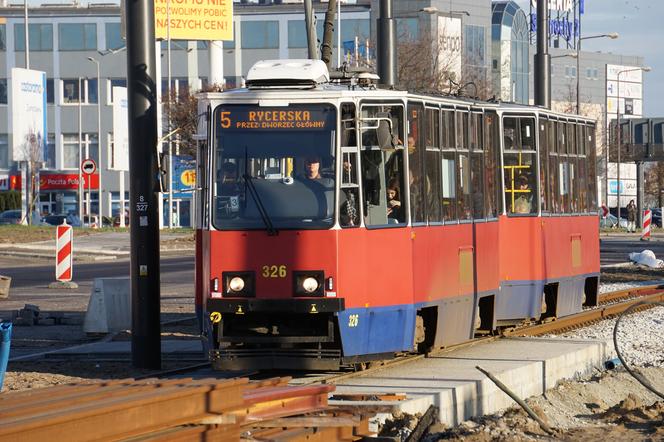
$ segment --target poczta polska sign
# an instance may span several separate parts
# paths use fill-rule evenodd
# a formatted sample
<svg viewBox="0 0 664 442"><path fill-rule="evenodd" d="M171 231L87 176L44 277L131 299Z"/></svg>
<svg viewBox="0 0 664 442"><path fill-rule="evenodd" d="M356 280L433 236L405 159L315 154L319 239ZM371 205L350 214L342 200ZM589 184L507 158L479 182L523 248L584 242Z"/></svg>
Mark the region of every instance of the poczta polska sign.
<svg viewBox="0 0 664 442"><path fill-rule="evenodd" d="M233 40L233 0L155 0L155 30L156 38L170 39L215 41L224 40ZM170 6L170 18L168 12Z"/></svg>

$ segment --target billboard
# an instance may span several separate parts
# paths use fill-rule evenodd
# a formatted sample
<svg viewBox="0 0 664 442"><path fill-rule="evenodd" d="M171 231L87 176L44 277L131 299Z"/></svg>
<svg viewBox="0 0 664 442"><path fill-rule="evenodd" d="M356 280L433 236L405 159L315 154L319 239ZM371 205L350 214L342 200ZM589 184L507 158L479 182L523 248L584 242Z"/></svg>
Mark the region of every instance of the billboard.
<svg viewBox="0 0 664 442"><path fill-rule="evenodd" d="M215 41L222 40L233 40L233 0L154 0L155 30L156 38L167 39L170 35L170 39Z"/></svg>
<svg viewBox="0 0 664 442"><path fill-rule="evenodd" d="M460 18L456 18L440 16L438 18L438 32L439 52L438 56L439 64L439 69L449 72L451 78L457 81L461 78L461 65L462 43L461 28L462 30L462 22Z"/></svg>
<svg viewBox="0 0 664 442"><path fill-rule="evenodd" d="M196 160L190 156L184 155L174 155L172 167L173 177L172 184L174 198L191 198L196 185Z"/></svg>
<svg viewBox="0 0 664 442"><path fill-rule="evenodd" d="M127 88L114 86L112 91L113 101L113 147L111 169L116 170L129 171L128 134L128 111Z"/></svg>
<svg viewBox="0 0 664 442"><path fill-rule="evenodd" d="M617 163L609 163L608 168L608 207L616 207L618 188L620 188L620 197L621 207L625 207L632 199L636 200L637 194L637 176L636 165L633 163L621 163L620 170L620 181L617 180Z"/></svg>
<svg viewBox="0 0 664 442"><path fill-rule="evenodd" d="M45 72L12 67L11 76L11 93L9 100L11 104L12 126L12 161L44 161L44 152L47 140L47 110L46 77Z"/></svg>

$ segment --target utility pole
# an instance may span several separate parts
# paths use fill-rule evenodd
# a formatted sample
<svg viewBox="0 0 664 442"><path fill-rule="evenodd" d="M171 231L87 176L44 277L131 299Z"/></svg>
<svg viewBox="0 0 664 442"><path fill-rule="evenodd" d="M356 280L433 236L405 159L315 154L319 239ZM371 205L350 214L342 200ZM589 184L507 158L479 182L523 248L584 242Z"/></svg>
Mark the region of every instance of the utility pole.
<svg viewBox="0 0 664 442"><path fill-rule="evenodd" d="M548 52L549 39L548 18L548 2L543 0L537 1L537 52L535 55L535 74L534 81L535 105L541 106L547 108L551 107L550 55Z"/></svg>
<svg viewBox="0 0 664 442"><path fill-rule="evenodd" d="M378 75L380 78L380 84L387 87L393 87L396 82L396 24L392 13L393 9L392 0L380 0L380 10L377 29L377 46L378 58L377 63Z"/></svg>
<svg viewBox="0 0 664 442"><path fill-rule="evenodd" d="M325 16L324 27L323 42L321 46L321 58L326 64L330 71L332 60L332 44L334 33L334 23L337 0L329 0L328 4L328 8ZM336 31L340 33L340 30Z"/></svg>
<svg viewBox="0 0 664 442"><path fill-rule="evenodd" d="M314 18L314 13L313 9L312 0L304 0L305 14L305 22L307 35L308 49L308 59L318 59L317 48L317 38L315 25Z"/></svg>
<svg viewBox="0 0 664 442"><path fill-rule="evenodd" d="M157 110L158 104L156 89L158 80L156 76L154 0L127 0L125 12L127 33L127 59L130 180L130 227L131 255L130 262L132 322L132 363L137 368L157 369L161 367L160 309L159 226L157 194L159 190L156 182L158 174L157 161Z"/></svg>

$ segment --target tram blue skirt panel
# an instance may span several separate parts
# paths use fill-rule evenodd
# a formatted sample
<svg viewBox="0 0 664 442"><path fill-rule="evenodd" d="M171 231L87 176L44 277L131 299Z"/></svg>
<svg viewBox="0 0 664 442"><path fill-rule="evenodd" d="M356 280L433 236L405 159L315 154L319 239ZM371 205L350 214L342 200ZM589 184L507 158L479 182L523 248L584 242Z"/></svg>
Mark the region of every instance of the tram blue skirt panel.
<svg viewBox="0 0 664 442"><path fill-rule="evenodd" d="M388 306L387 307L347 309L338 314L343 353L345 357L357 355L409 351L413 349L416 310L413 305Z"/></svg>

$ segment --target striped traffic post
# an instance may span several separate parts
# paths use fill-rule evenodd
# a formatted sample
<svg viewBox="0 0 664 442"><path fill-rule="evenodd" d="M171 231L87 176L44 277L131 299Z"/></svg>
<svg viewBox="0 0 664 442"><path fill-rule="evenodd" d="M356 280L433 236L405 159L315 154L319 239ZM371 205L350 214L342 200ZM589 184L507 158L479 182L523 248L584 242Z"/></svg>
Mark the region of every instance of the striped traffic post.
<svg viewBox="0 0 664 442"><path fill-rule="evenodd" d="M49 288L78 288L78 285L72 281L73 271L72 267L73 259L73 230L72 226L67 224L65 219L62 225L56 226L56 259L55 272L56 282L50 284Z"/></svg>
<svg viewBox="0 0 664 442"><path fill-rule="evenodd" d="M640 239L643 241L650 240L651 232L651 210L647 209L645 211L644 209L643 224L643 228L642 232L641 237Z"/></svg>

